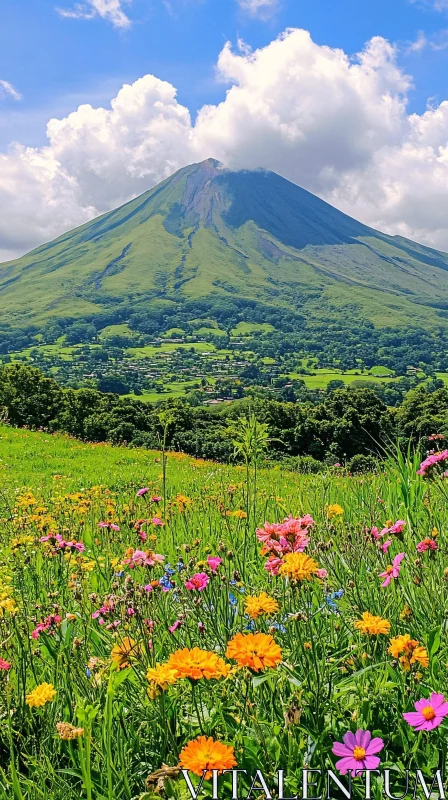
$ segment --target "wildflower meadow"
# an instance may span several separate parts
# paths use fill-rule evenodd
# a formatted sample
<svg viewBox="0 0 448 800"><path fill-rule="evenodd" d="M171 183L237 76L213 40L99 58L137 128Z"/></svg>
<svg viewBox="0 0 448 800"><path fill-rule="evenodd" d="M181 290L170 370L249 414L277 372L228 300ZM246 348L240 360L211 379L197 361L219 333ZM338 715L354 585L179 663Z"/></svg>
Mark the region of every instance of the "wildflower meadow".
<svg viewBox="0 0 448 800"><path fill-rule="evenodd" d="M358 771L390 768L395 796L404 794L406 770L418 770L429 779L439 768L444 779L447 765L448 697L447 672L448 529L447 496L448 452L392 451L377 474L351 476L339 465L312 477L258 465L256 455L241 466L227 466L175 454L82 444L74 439L1 427L0 432L0 786L1 800L148 800L157 796L188 800L192 788L211 796L214 773L231 798L231 775L223 771L240 768L238 797L249 795L254 772L261 769L267 782L284 769L284 797L302 796L302 769L332 769L341 781ZM353 778L353 796L366 796L361 773ZM190 788L181 770L192 776Z"/></svg>

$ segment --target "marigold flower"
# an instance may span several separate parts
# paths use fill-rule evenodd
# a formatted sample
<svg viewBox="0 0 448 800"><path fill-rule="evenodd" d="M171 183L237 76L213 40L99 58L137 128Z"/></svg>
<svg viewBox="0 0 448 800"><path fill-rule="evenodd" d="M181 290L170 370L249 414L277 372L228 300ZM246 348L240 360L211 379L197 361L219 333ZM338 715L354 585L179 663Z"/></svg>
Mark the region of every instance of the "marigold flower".
<svg viewBox="0 0 448 800"><path fill-rule="evenodd" d="M282 652L280 647L270 634L258 633L237 633L228 643L226 654L228 658L235 660L241 667L245 666L257 672L267 668L275 667L282 661Z"/></svg>
<svg viewBox="0 0 448 800"><path fill-rule="evenodd" d="M288 553L284 556L283 562L279 568L279 574L290 579L290 580L298 582L298 581L311 580L313 576L317 574L319 567L316 561L304 553L298 552Z"/></svg>
<svg viewBox="0 0 448 800"><path fill-rule="evenodd" d="M362 619L355 622L354 627L362 633L371 635L388 634L390 630L390 623L389 621L378 616L372 615L370 612L366 611L362 615Z"/></svg>
<svg viewBox="0 0 448 800"><path fill-rule="evenodd" d="M65 722L58 722L56 726L59 737L62 740L73 740L82 737L84 733L84 729L79 727L75 727L69 723Z"/></svg>
<svg viewBox="0 0 448 800"><path fill-rule="evenodd" d="M146 676L150 684L149 690L149 694L152 700L160 691L165 691L169 685L175 684L178 678L178 673L176 669L171 667L166 664L156 664L155 668L149 668Z"/></svg>
<svg viewBox="0 0 448 800"><path fill-rule="evenodd" d="M278 610L279 606L276 600L268 595L266 592L262 592L257 596L247 596L245 603L245 611L251 619L256 619L263 614L267 614L269 615L274 613Z"/></svg>
<svg viewBox="0 0 448 800"><path fill-rule="evenodd" d="M171 654L166 664L167 667L176 671L178 678L188 678L192 680L208 679L217 679L227 676L230 670L230 665L227 665L222 658L215 653L195 647L191 649L183 648Z"/></svg>
<svg viewBox="0 0 448 800"><path fill-rule="evenodd" d="M44 682L33 689L26 697L26 703L30 708L35 707L41 707L53 700L57 693L52 684Z"/></svg>
<svg viewBox="0 0 448 800"><path fill-rule="evenodd" d="M429 660L428 653L425 647L420 645L418 641L411 639L409 634L404 634L390 640L389 652L394 658L399 659L402 667L405 671L409 671L411 665L417 663L426 669L429 665Z"/></svg>
<svg viewBox="0 0 448 800"><path fill-rule="evenodd" d="M132 638L126 637L114 646L111 653L111 659L118 669L129 668L131 660L139 654L139 646Z"/></svg>
<svg viewBox="0 0 448 800"><path fill-rule="evenodd" d="M190 741L182 750L180 754L179 766L199 776L203 775L205 770L205 779L211 779L214 769L221 773L227 769L237 766L233 747L214 740L212 737L200 736L194 740Z"/></svg>

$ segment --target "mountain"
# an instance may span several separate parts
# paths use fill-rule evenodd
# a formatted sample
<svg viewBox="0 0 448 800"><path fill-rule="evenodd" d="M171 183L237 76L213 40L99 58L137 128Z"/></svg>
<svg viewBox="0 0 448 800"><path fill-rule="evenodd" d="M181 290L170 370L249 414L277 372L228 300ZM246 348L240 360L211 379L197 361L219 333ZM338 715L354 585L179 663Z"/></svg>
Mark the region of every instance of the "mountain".
<svg viewBox="0 0 448 800"><path fill-rule="evenodd" d="M13 325L21 326L54 318L85 318L120 307L145 308L151 303L155 304L224 297L243 298L277 307L298 310L312 318L323 314L344 313L371 320L377 326L397 327L401 325L447 326L448 308L448 255L397 236L385 235L354 220L312 194L270 171L229 171L210 158L202 163L188 166L134 200L70 232L16 260L0 264L0 315Z"/></svg>

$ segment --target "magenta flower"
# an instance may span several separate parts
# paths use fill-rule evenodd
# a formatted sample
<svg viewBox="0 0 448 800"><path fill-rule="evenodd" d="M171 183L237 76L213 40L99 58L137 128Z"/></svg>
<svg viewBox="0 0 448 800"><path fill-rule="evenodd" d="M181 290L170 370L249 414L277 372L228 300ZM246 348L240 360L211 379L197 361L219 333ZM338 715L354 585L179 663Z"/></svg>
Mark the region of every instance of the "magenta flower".
<svg viewBox="0 0 448 800"><path fill-rule="evenodd" d="M326 569L322 568L318 570L316 574L318 578L324 580L327 578L328 578L328 572Z"/></svg>
<svg viewBox="0 0 448 800"><path fill-rule="evenodd" d="M380 758L375 755L383 749L384 743L381 738L371 738L371 732L357 729L356 735L349 731L344 735L343 739L344 743L335 742L332 749L334 754L342 757L335 765L341 775L345 775L349 771L354 771L366 769L371 770L376 769L380 762Z"/></svg>
<svg viewBox="0 0 448 800"><path fill-rule="evenodd" d="M206 588L210 580L209 576L205 573L197 573L190 578L185 584L186 588L191 591L193 590L202 591Z"/></svg>
<svg viewBox="0 0 448 800"><path fill-rule="evenodd" d="M215 556L209 556L207 559L207 563L213 573L216 574L218 568L223 561L221 557Z"/></svg>
<svg viewBox="0 0 448 800"><path fill-rule="evenodd" d="M11 668L11 664L5 660L1 658L0 659L0 671L7 671Z"/></svg>
<svg viewBox="0 0 448 800"><path fill-rule="evenodd" d="M182 624L182 621L178 619L168 628L169 632L173 634Z"/></svg>
<svg viewBox="0 0 448 800"><path fill-rule="evenodd" d="M438 550L438 546L436 541L431 538L426 538L417 544L416 548L418 552L422 553L428 550L434 551Z"/></svg>
<svg viewBox="0 0 448 800"><path fill-rule="evenodd" d="M380 548L383 553L388 553L387 552L389 548L392 543L392 540L390 539L386 541L380 546Z"/></svg>
<svg viewBox="0 0 448 800"><path fill-rule="evenodd" d="M120 527L117 525L109 522L105 522L103 521L99 523L98 522L98 527L116 531L120 531Z"/></svg>
<svg viewBox="0 0 448 800"><path fill-rule="evenodd" d="M431 454L420 464L420 468L416 473L425 477L434 477L435 474L440 474L444 469L448 460L448 449L440 452Z"/></svg>
<svg viewBox="0 0 448 800"><path fill-rule="evenodd" d="M155 517L151 519L151 523L155 526L164 526L165 524L165 522L160 519L161 518Z"/></svg>
<svg viewBox="0 0 448 800"><path fill-rule="evenodd" d="M379 574L379 577L385 578L384 582L380 585L383 587L387 587L390 583L392 579L398 578L401 569L400 565L406 553L398 553L393 560L392 564L387 567L385 571Z"/></svg>
<svg viewBox="0 0 448 800"><path fill-rule="evenodd" d="M148 487L142 487L144 488L140 488L137 492L137 497L141 497L147 494L150 490L150 488Z"/></svg>
<svg viewBox="0 0 448 800"><path fill-rule="evenodd" d="M162 501L162 497L160 496L153 496L150 498L150 502L155 503L159 503Z"/></svg>
<svg viewBox="0 0 448 800"><path fill-rule="evenodd" d="M414 727L417 731L424 730L428 731L432 730L440 725L444 717L448 715L448 703L442 694L431 693L429 700L423 698L414 704L416 711L404 713L403 716L410 726Z"/></svg>

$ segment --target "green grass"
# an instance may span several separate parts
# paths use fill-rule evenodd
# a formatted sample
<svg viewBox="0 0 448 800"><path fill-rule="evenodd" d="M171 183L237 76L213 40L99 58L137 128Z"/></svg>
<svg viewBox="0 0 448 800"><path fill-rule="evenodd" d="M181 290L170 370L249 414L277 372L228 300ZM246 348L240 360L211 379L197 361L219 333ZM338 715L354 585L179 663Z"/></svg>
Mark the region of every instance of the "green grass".
<svg viewBox="0 0 448 800"><path fill-rule="evenodd" d="M117 336L121 336L132 337L136 336L136 333L132 331L129 327L127 323L122 323L108 326L102 329L98 335L99 340L106 340L112 337Z"/></svg>
<svg viewBox="0 0 448 800"><path fill-rule="evenodd" d="M242 321L238 323L238 325L233 328L231 332L233 336L244 336L256 333L265 333L274 331L276 329L271 324L265 323L251 323Z"/></svg>
<svg viewBox="0 0 448 800"><path fill-rule="evenodd" d="M134 358L143 358L155 356L161 353L172 353L178 349L187 350L187 351L192 349L200 353L206 353L215 351L216 347L214 344L206 342L194 342L192 343L179 344L175 343L161 343L160 347L151 345L147 345L143 347L127 349L126 354Z"/></svg>
<svg viewBox="0 0 448 800"><path fill-rule="evenodd" d="M373 383L379 382L382 383L389 383L398 380L392 376L384 377L376 376L370 373L360 373L356 374L356 370L352 370L347 372L343 372L336 370L317 369L315 375L301 375L298 373L290 373L289 377L294 380L303 380L308 389L319 389L326 388L331 381L336 380L342 380L346 385L350 385L358 381L369 381Z"/></svg>

